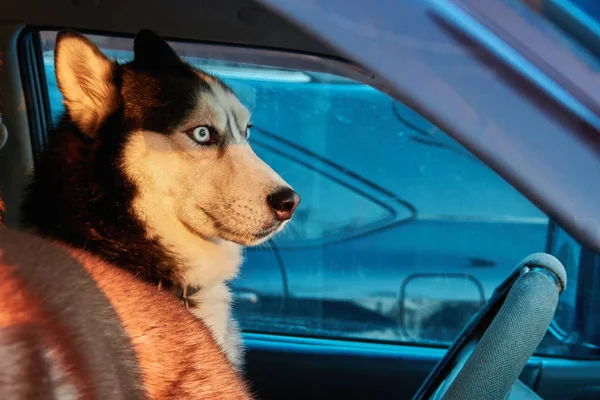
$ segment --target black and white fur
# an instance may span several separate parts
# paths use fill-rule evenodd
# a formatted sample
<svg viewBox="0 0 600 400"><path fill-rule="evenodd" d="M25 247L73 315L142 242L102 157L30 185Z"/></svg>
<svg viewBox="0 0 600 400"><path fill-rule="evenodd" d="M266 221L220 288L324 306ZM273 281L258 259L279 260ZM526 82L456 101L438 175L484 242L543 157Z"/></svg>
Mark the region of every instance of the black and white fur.
<svg viewBox="0 0 600 400"><path fill-rule="evenodd" d="M164 287L194 287L201 289L191 297L191 311L206 323L234 366L242 366L242 352L239 335L230 311L231 297L226 282L235 277L242 260L241 247L262 243L280 230L291 217L300 199L283 180L253 152L248 142L250 114L231 90L220 80L183 62L166 42L150 31L144 30L134 40L134 61L120 65L106 58L96 46L83 36L71 31L58 33L55 55L57 81L64 99L66 114L49 136L48 148L41 157L23 206L24 222L41 234L93 253L129 271L139 278Z"/></svg>

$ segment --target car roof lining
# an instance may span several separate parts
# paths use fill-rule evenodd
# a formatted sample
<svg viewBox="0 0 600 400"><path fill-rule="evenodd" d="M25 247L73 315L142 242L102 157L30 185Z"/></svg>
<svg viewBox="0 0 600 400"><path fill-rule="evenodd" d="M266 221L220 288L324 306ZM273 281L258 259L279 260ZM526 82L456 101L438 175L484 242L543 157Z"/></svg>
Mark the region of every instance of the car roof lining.
<svg viewBox="0 0 600 400"><path fill-rule="evenodd" d="M329 56L337 57L336 52L326 45L255 2L250 0L207 1L203 0L171 0L167 2L152 0L25 0L0 2L0 18L7 22L7 16L14 22L56 29L66 27L101 33L106 32L117 32L128 35L133 35L139 30L144 28L151 29L165 38L190 40L284 49Z"/></svg>

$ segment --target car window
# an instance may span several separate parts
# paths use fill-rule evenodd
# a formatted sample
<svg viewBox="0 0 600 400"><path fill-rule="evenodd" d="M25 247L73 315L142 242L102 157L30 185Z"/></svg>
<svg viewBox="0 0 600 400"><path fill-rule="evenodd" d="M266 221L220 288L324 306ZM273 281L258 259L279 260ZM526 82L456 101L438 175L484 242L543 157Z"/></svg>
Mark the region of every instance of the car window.
<svg viewBox="0 0 600 400"><path fill-rule="evenodd" d="M235 298L235 313L243 331L280 334L447 347L522 258L534 252L549 251L561 259L572 277L578 275L580 246L507 182L420 114L378 90L339 74L289 69L196 57L193 50L203 45L171 43L190 63L220 76L252 111L252 144L257 154L287 180L303 199L288 229L264 246L247 249L240 276L230 284ZM570 346L566 341L576 317L577 279L573 279L561 301L553 329L538 350L538 354L569 355ZM64 109L54 76L53 57L55 32L41 32L43 55L52 117L56 120ZM109 56L125 62L131 58L131 40L111 37L89 36Z"/></svg>

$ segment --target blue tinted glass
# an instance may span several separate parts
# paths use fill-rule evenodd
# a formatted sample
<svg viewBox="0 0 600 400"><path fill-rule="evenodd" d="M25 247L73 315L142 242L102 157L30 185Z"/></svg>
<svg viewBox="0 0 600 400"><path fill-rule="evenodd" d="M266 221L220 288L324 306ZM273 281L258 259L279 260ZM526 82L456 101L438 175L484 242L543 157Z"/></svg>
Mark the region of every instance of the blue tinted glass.
<svg viewBox="0 0 600 400"><path fill-rule="evenodd" d="M580 245L561 232L549 236L550 220L523 196L441 130L414 111L372 87L338 76L308 71L279 69L188 57L189 62L215 73L228 83L252 111L252 144L256 152L302 195L302 201L288 229L264 247L247 249L247 259L238 278L232 283L237 317L245 331L447 346L525 255L548 250L548 238L554 237L551 250L568 266L570 276L577 274ZM542 354L568 354L568 349L559 339L570 333L575 313L576 280L572 280L557 314L554 333L549 333L538 351ZM53 55L54 33L42 33L45 45L44 59L53 119L59 118L63 108L54 76ZM92 38L112 57L126 62L132 54L118 48L130 48L130 41L115 42L99 37Z"/></svg>

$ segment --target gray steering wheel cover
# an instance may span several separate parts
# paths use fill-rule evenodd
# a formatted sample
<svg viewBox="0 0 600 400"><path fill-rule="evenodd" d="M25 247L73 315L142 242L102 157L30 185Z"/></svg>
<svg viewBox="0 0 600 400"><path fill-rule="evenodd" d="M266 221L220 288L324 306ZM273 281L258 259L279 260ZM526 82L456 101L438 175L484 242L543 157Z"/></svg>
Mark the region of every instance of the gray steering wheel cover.
<svg viewBox="0 0 600 400"><path fill-rule="evenodd" d="M544 336L554 315L559 297L559 291L556 284L550 276L535 270L531 270L520 277L511 288L504 302L493 320L452 382L448 384L447 390L441 397L445 400L503 400ZM538 255L534 255L523 260L522 266L544 268L543 261L552 260Z"/></svg>
<svg viewBox="0 0 600 400"><path fill-rule="evenodd" d="M550 271L558 280L562 287L562 291L566 290L567 282L567 273L562 263L555 257L547 253L534 253L521 260L516 269L521 269L528 266L529 268L536 267Z"/></svg>

